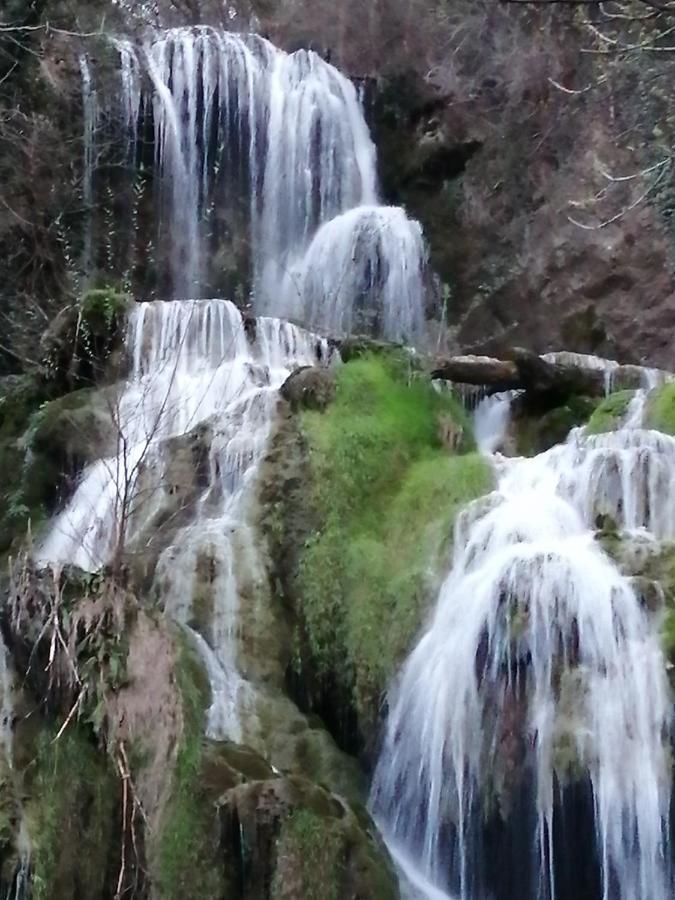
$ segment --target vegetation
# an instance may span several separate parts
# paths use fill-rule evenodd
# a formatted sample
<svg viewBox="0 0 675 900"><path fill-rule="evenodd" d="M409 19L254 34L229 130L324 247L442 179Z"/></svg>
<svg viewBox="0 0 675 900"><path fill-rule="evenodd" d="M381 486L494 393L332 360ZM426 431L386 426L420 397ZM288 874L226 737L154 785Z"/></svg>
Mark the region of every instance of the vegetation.
<svg viewBox="0 0 675 900"><path fill-rule="evenodd" d="M30 417L46 398L46 391L38 380L28 375L4 378L0 387L0 468L4 475L1 481L0 496L2 511L0 515L0 552L6 552L15 536L23 536L29 520L34 527L44 519L46 512L43 497L39 496L39 486L34 482L29 484L25 476L25 447L22 439Z"/></svg>
<svg viewBox="0 0 675 900"><path fill-rule="evenodd" d="M528 410L517 413L515 419L515 429L517 452L525 456L534 456L565 440L573 428L586 424L598 404L594 399L583 396L571 396L565 404L538 415Z"/></svg>
<svg viewBox="0 0 675 900"><path fill-rule="evenodd" d="M634 390L623 390L608 395L597 407L589 419L586 433L595 434L616 430L620 425L623 418L626 414L630 403L634 395Z"/></svg>
<svg viewBox="0 0 675 900"><path fill-rule="evenodd" d="M340 889L344 864L342 858L343 841L338 822L320 816L310 810L298 809L287 818L282 825L277 845L277 865L272 895L277 900L292 900L301 896L306 900L341 900Z"/></svg>
<svg viewBox="0 0 675 900"><path fill-rule="evenodd" d="M206 900L219 898L223 893L218 864L218 833L215 804L209 802L201 777L204 746L205 711L209 698L209 687L199 661L190 648L183 644L177 672L183 712L183 731L172 776L171 793L164 812L158 851L157 886L162 900L182 900L194 891L195 873L199 872L199 895Z"/></svg>
<svg viewBox="0 0 675 900"><path fill-rule="evenodd" d="M474 453L453 457L439 444L439 419L451 419L463 433L463 450L473 447L465 415L452 396L439 394L423 382L404 383L400 367L386 358L367 357L344 365L338 376L335 402L326 413L304 412L301 422L309 449L311 503L318 516L318 526L307 542L300 560L300 602L312 653L320 671L353 685L356 708L366 719L373 716L383 690L424 619L443 553L449 553L455 516L469 501L491 489L491 474L488 464Z"/></svg>
<svg viewBox="0 0 675 900"><path fill-rule="evenodd" d="M103 896L110 864L116 857L116 809L118 784L107 759L89 739L84 729L76 725L69 728L55 740L56 730L43 729L39 737L35 762L35 774L30 790L30 799L27 811L33 851L31 860L34 870L32 883L34 900L66 900L78 896Z"/></svg>
<svg viewBox="0 0 675 900"><path fill-rule="evenodd" d="M670 383L659 388L650 396L646 414L646 423L648 427L658 430L670 435L675 435L675 383Z"/></svg>

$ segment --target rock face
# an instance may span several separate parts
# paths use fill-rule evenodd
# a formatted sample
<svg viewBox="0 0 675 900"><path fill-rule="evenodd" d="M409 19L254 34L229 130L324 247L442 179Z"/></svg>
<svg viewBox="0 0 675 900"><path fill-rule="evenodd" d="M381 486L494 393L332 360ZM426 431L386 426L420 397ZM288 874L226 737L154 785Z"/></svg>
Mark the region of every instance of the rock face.
<svg viewBox="0 0 675 900"><path fill-rule="evenodd" d="M445 287L447 318L455 327L459 346L493 354L514 343L539 352L560 347L636 362L669 365L673 354L673 246L669 230L671 176L667 165L642 178L638 173L664 158L653 139L654 128L667 116L648 79L659 71L640 59L618 71L612 90L630 120L606 115L608 97L594 86L603 73L603 56L584 55L589 37L570 10L541 10L479 3L454 5L457 30L432 68L409 59L405 71L377 73L370 83L370 116L378 147L384 189L390 202L402 203L421 221L430 244L431 261ZM515 73L511 56L501 54L507 42L528 70ZM642 151L632 149L628 136L639 134ZM437 300L434 315L443 315L442 304ZM564 92L579 89L581 97ZM486 54L485 42L495 41Z"/></svg>

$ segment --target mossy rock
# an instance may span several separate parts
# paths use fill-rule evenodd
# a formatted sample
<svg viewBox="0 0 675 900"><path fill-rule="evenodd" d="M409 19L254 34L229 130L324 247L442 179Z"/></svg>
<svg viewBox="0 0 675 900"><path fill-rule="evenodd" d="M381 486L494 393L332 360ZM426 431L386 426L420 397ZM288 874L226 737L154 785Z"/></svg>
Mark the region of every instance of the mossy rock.
<svg viewBox="0 0 675 900"><path fill-rule="evenodd" d="M85 464L115 451L115 434L112 424L112 399L103 390L83 389L52 399L52 388L37 377L20 379L0 390L0 465L4 474L4 514L0 519L0 550L8 549L15 537L24 535L27 522L31 522L34 531L74 488L77 476Z"/></svg>
<svg viewBox="0 0 675 900"><path fill-rule="evenodd" d="M121 843L118 821L119 783L105 754L100 751L80 725L72 723L59 738L48 726L41 731L36 754L27 786L28 796L25 807L31 841L32 893L33 900L70 900L74 897L108 897L114 892L113 881Z"/></svg>
<svg viewBox="0 0 675 900"><path fill-rule="evenodd" d="M324 367L307 366L297 369L289 376L280 389L281 396L288 400L295 411L301 408L307 409L324 410L334 398L335 390L335 377L333 371Z"/></svg>
<svg viewBox="0 0 675 900"><path fill-rule="evenodd" d="M26 441L30 449L43 457L52 457L63 467L77 470L87 463L115 454L116 448L116 436L113 425L113 416L116 398L102 390L83 388L42 405L30 420Z"/></svg>
<svg viewBox="0 0 675 900"><path fill-rule="evenodd" d="M668 383L652 392L649 398L645 418L647 427L663 432L669 435L675 435L675 383Z"/></svg>
<svg viewBox="0 0 675 900"><path fill-rule="evenodd" d="M347 363L336 372L336 398L324 412L302 411L297 418L286 415L274 437L262 476L263 527L270 543L274 584L295 625L296 638L291 683L300 705L321 715L342 747L354 752L360 741L374 748L382 695L422 624L448 564L455 515L467 502L492 489L492 469L483 458L471 453L451 454L443 444L440 423L454 422L464 452L474 447L470 423L463 408L449 393L437 392L396 353L368 354ZM358 720L359 739L354 736L354 714Z"/></svg>
<svg viewBox="0 0 675 900"><path fill-rule="evenodd" d="M649 613L660 613L665 608L661 629L663 650L669 663L675 664L675 543L669 542L658 543L648 538L619 533L610 521L597 532L596 536L605 551L617 564L625 576L631 579L631 583L637 597Z"/></svg>
<svg viewBox="0 0 675 900"><path fill-rule="evenodd" d="M278 847L295 832L285 830L295 815L310 816L315 840L297 848L301 853L314 852L315 843L336 848L330 857L329 884L336 883L339 896L377 900L398 897L388 860L365 810L354 811L347 802L301 775L282 774L251 748L229 742L212 741L204 737L205 711L211 697L201 662L186 640L180 637L177 681L183 709L183 728L175 760L170 789L157 838L150 855L153 895L168 900L194 896L194 873L199 870L199 896L211 900L237 895L248 900L266 900L270 897L310 898L309 870L303 875L301 893L283 893L293 881L287 879L283 867L291 845L280 856ZM269 887L273 882L280 887L270 894Z"/></svg>
<svg viewBox="0 0 675 900"><path fill-rule="evenodd" d="M513 426L517 453L524 456L533 456L543 452L560 443L564 442L572 429L586 423L596 408L597 400L583 396L572 396L563 405L541 412L531 410L526 407L516 407Z"/></svg>
<svg viewBox="0 0 675 900"><path fill-rule="evenodd" d="M110 285L88 289L78 301L68 305L57 314L43 334L41 340L44 377L66 389L91 384L104 378L115 349L120 345L131 300L130 296ZM120 374L112 371L113 376Z"/></svg>
<svg viewBox="0 0 675 900"><path fill-rule="evenodd" d="M125 320L132 299L129 294L119 290L115 286L92 287L84 293L79 304L82 322L92 337L109 341L113 340L116 332Z"/></svg>
<svg viewBox="0 0 675 900"><path fill-rule="evenodd" d="M632 390L622 390L608 395L597 407L588 421L586 429L588 434L593 435L617 430L620 426L628 411L629 406L636 392Z"/></svg>
<svg viewBox="0 0 675 900"><path fill-rule="evenodd" d="M21 865L22 843L23 837L21 833L22 809L21 810L22 793L20 777L4 746L0 750L0 892L3 897L14 897L12 887Z"/></svg>
<svg viewBox="0 0 675 900"><path fill-rule="evenodd" d="M368 828L367 816L359 817L344 803L305 779L297 777L286 777L242 785L230 791L223 801L220 812L222 830L236 841L231 858L238 862L234 876L243 889L241 896L247 900L263 900L269 896L279 900L340 900L345 897L362 900L395 900L399 895L392 867L371 823Z"/></svg>
<svg viewBox="0 0 675 900"><path fill-rule="evenodd" d="M210 696L208 681L199 657L185 638L178 635L177 685L182 705L182 731L176 753L169 796L166 801L159 828L149 852L151 879L157 897L163 900L181 900L193 893L195 872L199 871L199 896L207 900L220 900L225 892L220 856L215 801L222 783L215 779L210 757L205 757L206 741L204 737L206 710Z"/></svg>
<svg viewBox="0 0 675 900"><path fill-rule="evenodd" d="M366 799L368 786L362 770L355 758L341 751L327 731L323 722L316 716L302 714L297 707L286 695L260 688L256 709L259 732L256 736L255 744L275 766L285 772L299 773L328 790L337 793L355 803L362 803Z"/></svg>

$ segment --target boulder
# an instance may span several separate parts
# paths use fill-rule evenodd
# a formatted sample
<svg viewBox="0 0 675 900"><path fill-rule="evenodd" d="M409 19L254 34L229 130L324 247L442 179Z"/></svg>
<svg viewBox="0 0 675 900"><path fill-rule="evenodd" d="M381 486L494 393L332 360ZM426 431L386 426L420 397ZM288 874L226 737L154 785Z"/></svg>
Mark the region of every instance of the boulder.
<svg viewBox="0 0 675 900"><path fill-rule="evenodd" d="M304 409L324 410L333 399L335 394L335 378L332 370L320 367L310 366L296 369L287 379L282 386L280 392L282 397L289 401L293 410Z"/></svg>

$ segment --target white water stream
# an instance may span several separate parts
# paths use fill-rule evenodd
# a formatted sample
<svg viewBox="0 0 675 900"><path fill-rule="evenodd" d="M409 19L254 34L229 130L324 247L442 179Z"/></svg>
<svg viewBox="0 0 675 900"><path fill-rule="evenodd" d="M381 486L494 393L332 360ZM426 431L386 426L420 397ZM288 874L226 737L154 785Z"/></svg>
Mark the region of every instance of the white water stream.
<svg viewBox="0 0 675 900"><path fill-rule="evenodd" d="M658 632L659 620L644 609L630 584L596 541L592 529L597 513L611 514L621 527L661 538L675 536L675 439L639 428L639 393L620 431L593 437L576 428L566 443L530 460L493 457L499 483L493 495L468 507L456 525L453 567L444 581L429 627L411 654L391 692L387 727L371 793L371 808L401 868L411 897L485 900L489 895L478 860L483 823L494 803L507 812L519 784L518 769L533 781L534 826L530 838L536 874L526 900L555 897L554 808L571 767L591 781L602 900L669 900L674 895L667 840L671 776L669 745L671 702ZM500 443L509 398L484 400L476 412L485 452Z"/></svg>
<svg viewBox="0 0 675 900"><path fill-rule="evenodd" d="M419 224L408 219L402 210L378 206L376 155L354 84L314 52L301 50L289 55L257 35L241 35L206 27L174 29L152 35L141 47L119 39L120 92L118 113L126 130L129 158L133 158L141 110L151 111L159 179L160 243L167 243L173 297L203 296L206 281L205 256L224 228L217 210L243 192L248 194L255 308L258 313L291 318L308 327L346 333L352 329L369 330L395 340L418 340L422 335L426 253Z"/></svg>
<svg viewBox="0 0 675 900"><path fill-rule="evenodd" d="M332 355L325 341L290 324L262 317L254 321L255 336L248 334L241 315L234 305L223 300L138 303L130 319L127 343L132 363L131 375L118 396L111 399L111 427L118 452L88 466L71 500L57 517L36 553L39 563L70 563L94 571L114 559L121 539L125 550L145 552L139 542L161 514L174 487L167 473L176 452L176 440L194 435L197 426L209 433L202 450L209 463L197 499L187 510L175 509L170 514L177 518L188 513L189 522L178 529L155 567L158 592L167 611L184 625L192 621L200 561L206 560L214 605L208 616L208 633L195 636L195 642L205 660L214 691L208 729L213 736L237 739L240 735L240 715L249 695L236 665L241 579L257 566L254 534L247 520L255 474L265 448L281 384L296 366L327 365ZM193 480L195 462L191 459L184 480Z"/></svg>

